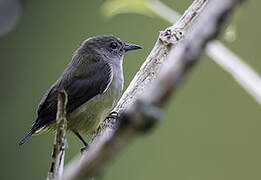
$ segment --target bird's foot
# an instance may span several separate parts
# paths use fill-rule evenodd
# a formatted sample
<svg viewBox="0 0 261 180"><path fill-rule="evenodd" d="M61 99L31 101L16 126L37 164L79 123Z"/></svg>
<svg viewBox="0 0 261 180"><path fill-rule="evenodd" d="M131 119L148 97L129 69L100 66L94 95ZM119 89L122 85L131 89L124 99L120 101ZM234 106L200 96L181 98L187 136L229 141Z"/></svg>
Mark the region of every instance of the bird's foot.
<svg viewBox="0 0 261 180"><path fill-rule="evenodd" d="M80 149L81 153L82 156L85 152L87 152L89 148L89 147L88 143L87 145L83 147Z"/></svg>
<svg viewBox="0 0 261 180"><path fill-rule="evenodd" d="M113 118L114 119L118 119L119 117L119 116L118 112L114 111L112 112L108 115L106 119Z"/></svg>

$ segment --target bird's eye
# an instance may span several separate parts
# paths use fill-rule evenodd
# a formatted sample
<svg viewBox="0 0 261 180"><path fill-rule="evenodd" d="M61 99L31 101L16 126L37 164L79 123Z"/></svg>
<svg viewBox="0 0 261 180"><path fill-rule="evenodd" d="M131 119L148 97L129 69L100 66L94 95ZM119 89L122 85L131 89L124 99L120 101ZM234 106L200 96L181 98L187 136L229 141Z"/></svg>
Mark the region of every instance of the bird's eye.
<svg viewBox="0 0 261 180"><path fill-rule="evenodd" d="M116 42L112 42L110 45L110 46L112 49L116 49L117 47L117 43Z"/></svg>

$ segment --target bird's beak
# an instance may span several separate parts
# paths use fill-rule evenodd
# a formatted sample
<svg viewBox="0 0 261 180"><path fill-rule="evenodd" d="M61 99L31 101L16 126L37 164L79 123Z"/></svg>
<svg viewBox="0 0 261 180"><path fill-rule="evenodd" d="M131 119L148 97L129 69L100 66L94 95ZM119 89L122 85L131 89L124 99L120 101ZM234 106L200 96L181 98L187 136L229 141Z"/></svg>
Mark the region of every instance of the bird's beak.
<svg viewBox="0 0 261 180"><path fill-rule="evenodd" d="M124 47L125 51L134 50L138 49L142 49L142 47L138 45L127 43L125 43Z"/></svg>

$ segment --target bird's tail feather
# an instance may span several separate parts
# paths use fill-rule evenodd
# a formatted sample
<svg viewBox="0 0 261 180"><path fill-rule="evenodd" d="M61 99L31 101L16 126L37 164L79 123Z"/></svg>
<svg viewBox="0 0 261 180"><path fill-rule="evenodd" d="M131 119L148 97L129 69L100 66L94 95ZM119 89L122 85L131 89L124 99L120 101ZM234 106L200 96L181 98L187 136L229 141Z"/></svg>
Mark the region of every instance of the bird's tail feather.
<svg viewBox="0 0 261 180"><path fill-rule="evenodd" d="M32 129L20 140L19 145L23 145L28 139L30 136L31 138L31 135L36 131Z"/></svg>

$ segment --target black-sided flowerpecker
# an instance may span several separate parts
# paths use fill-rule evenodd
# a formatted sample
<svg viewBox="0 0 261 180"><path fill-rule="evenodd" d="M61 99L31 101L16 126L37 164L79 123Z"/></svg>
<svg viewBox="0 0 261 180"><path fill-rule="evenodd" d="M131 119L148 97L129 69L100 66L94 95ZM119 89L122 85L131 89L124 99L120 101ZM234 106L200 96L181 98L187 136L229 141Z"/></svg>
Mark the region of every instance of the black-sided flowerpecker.
<svg viewBox="0 0 261 180"><path fill-rule="evenodd" d="M100 122L106 118L119 99L124 84L123 69L122 63L126 52L130 50L141 49L140 46L123 42L118 38L111 35L104 35L100 36L92 37L84 41L76 51L72 59L60 77L47 91L40 102L37 111L38 118L34 121L30 130L26 135L19 143L21 146L31 136L46 133L56 129L56 116L57 110L58 94L61 90L65 90L68 95L68 102L66 107L68 124L68 129L72 131L82 140L85 145L87 144L80 135L79 133L91 133L95 131L99 125Z"/></svg>

